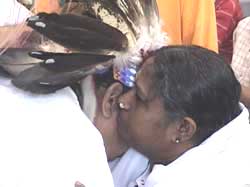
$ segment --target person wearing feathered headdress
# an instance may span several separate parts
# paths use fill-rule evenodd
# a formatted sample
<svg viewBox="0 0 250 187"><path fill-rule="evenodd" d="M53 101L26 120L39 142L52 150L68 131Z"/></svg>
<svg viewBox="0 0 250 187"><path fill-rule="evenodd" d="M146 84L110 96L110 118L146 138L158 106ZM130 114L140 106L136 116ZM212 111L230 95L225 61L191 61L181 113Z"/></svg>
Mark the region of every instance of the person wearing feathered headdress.
<svg viewBox="0 0 250 187"><path fill-rule="evenodd" d="M113 186L112 177L107 162L107 157L110 159L120 153L109 149L114 147L114 143L110 145L107 139L108 133L102 133L106 136L102 138L100 134L82 111L75 93L69 87L48 95L33 94L20 90L13 86L10 81L10 75L1 71L0 84L0 100L1 105L0 109L1 113L0 138L1 141L0 146L1 150L0 161L0 186L10 187L15 186L23 187L36 186L46 187L65 186L78 186L82 183L88 186ZM15 51L15 49L8 49L1 57L1 63L12 62L22 63L19 54L24 58L23 63L28 63L28 59L27 55L22 56L23 51ZM103 91L103 82L100 86L95 88ZM110 108L113 119L114 106ZM27 10L16 2L15 4L21 7L25 10ZM107 122L111 117L105 116ZM18 10L13 7L11 11ZM103 140L105 143L105 149L104 151ZM104 96L108 99L108 93ZM99 125L107 125L104 122ZM25 19L25 17L19 17L18 18ZM99 93L99 98L103 95ZM105 106L109 105L106 101ZM111 98L114 99L113 93ZM110 123L110 131L112 130Z"/></svg>
<svg viewBox="0 0 250 187"><path fill-rule="evenodd" d="M9 122L9 126L2 126L2 132L8 136L2 136L4 140L11 140L15 145L10 144L13 149L19 146L23 151L19 160L8 168L18 168L15 173L4 173L6 185L11 177L16 177L15 182L26 187L36 184L38 186L67 186L73 178L88 186L112 186L109 173L106 169L105 159L99 136L84 115L79 113L80 109L74 92L69 88L64 88L78 84L78 90L83 89L83 95L91 94L90 90L96 90L90 77L89 81L83 78L89 75L96 74L94 78L104 76L113 66L114 72L114 78L128 87L134 86L135 75L137 66L154 50L165 44L166 35L161 32L155 1L142 1L140 5L133 1L123 2L123 6L118 5L114 2L107 1L103 4L98 1L86 1L87 12L82 16L67 14L62 15L41 13L28 19L26 24L66 48L72 53L65 53L64 49L59 53L41 51L44 47L44 42L50 41L32 32L28 41L24 39L24 43L28 46L35 46L28 44L35 41L36 46L40 51L33 51L29 54L39 60L29 58L23 53L35 48L21 49L8 49L1 57L1 66L11 74L12 83L17 87L28 91L24 92L12 86L9 78L1 86L4 104L6 108L2 107L2 114L8 113L2 120ZM19 132L13 140L10 136L11 127L19 126ZM96 117L87 108L87 98L83 104L92 119ZM13 67L19 67L24 66L25 71L19 69L12 74ZM1 167L3 173L12 159L8 158L5 167ZM17 110L21 112L14 118L9 118ZM25 103L13 108L15 101ZM71 166L67 156L75 161ZM69 154L63 154L63 150L71 150ZM110 110L117 108L117 103L113 102L114 106ZM114 94L107 101L114 101ZM5 155L9 155L7 143ZM51 152L50 156L43 155L48 153L48 148ZM108 12L109 19L103 19ZM12 55L16 55L14 59L16 64L14 65ZM93 180L93 172L98 179ZM73 172L71 170L75 167L79 168ZM33 134L37 127L42 127ZM81 146L91 150L80 149ZM47 137L46 141L42 141L43 137ZM26 162L26 170L22 169ZM85 132L80 134L87 125ZM8 102L7 95L12 102ZM29 149L31 145L35 151ZM35 92L35 95L26 92ZM108 25L113 23L116 27ZM62 135L69 136L64 139ZM108 117L106 113L103 119ZM77 154L74 160L73 154ZM34 172L40 168L40 172ZM24 156L31 152L28 157ZM18 143L15 141L20 137ZM72 122L72 126L67 125ZM23 140L23 136L28 137ZM42 145L47 145L40 149ZM75 151L77 147L80 151ZM45 164L46 159L50 159ZM64 158L65 163L61 163ZM148 7L149 2L152 6ZM103 122L100 117L98 120ZM31 122L36 121L35 125ZM78 162L79 166L74 165ZM19 42L21 47L23 43ZM49 95L40 95L45 93ZM21 172L23 175L18 176ZM78 178L73 175L77 174ZM66 171L61 167L65 167ZM19 125L21 123L26 125Z"/></svg>

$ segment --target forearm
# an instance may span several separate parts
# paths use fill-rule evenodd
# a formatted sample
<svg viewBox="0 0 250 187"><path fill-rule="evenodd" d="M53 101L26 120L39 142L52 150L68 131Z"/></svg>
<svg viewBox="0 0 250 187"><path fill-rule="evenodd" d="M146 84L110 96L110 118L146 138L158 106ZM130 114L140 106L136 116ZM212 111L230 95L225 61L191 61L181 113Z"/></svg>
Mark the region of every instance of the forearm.
<svg viewBox="0 0 250 187"><path fill-rule="evenodd" d="M0 48L2 49L8 47L13 48L17 48L22 46L18 46L23 42L20 41L26 40L24 39L28 37L32 31L32 29L27 26L22 24L23 25L7 26L0 27Z"/></svg>
<svg viewBox="0 0 250 187"><path fill-rule="evenodd" d="M241 98L241 102L247 107L250 108L250 87L248 87L242 86Z"/></svg>

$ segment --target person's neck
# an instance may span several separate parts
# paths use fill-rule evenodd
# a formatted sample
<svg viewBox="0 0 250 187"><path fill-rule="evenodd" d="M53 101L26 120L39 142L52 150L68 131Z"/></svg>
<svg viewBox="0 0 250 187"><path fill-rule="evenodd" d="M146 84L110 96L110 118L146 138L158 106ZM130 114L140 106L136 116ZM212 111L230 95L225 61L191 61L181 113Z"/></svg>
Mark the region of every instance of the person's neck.
<svg viewBox="0 0 250 187"><path fill-rule="evenodd" d="M107 156L108 161L111 161L119 157L120 157L126 152L127 148L126 146L125 148L125 146L118 149L116 148L118 147L113 146L110 144L106 146L105 144L105 148Z"/></svg>
<svg viewBox="0 0 250 187"><path fill-rule="evenodd" d="M183 155L185 152L193 148L194 146L195 145L189 142L185 143L181 143L177 145L176 146L173 152L172 153L171 155L168 151L164 152L163 153L162 159L155 160L153 161L152 159L151 163L152 165L159 164L167 165L173 162Z"/></svg>

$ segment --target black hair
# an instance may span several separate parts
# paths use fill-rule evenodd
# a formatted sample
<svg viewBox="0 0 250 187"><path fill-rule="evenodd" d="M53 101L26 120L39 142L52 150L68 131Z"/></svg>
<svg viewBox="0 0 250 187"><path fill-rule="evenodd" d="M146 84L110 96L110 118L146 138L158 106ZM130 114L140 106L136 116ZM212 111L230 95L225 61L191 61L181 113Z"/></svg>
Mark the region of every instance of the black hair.
<svg viewBox="0 0 250 187"><path fill-rule="evenodd" d="M102 88L100 87L107 89L112 83L116 82L116 81L113 76L113 69L112 67L110 68L106 71L100 74L96 74L93 76L96 88L97 89Z"/></svg>
<svg viewBox="0 0 250 187"><path fill-rule="evenodd" d="M93 80L95 83L95 90L100 90L98 89L104 88L106 90L110 85L116 81L113 77L113 68L109 68L108 70L100 74L94 74L93 76ZM82 103L83 105L83 95L81 87L79 82L76 83L71 85L72 90L73 89L77 96L79 103L81 107L82 108L83 108Z"/></svg>
<svg viewBox="0 0 250 187"><path fill-rule="evenodd" d="M237 80L230 66L224 62L223 58L216 53L210 50L196 46L170 46L168 47L163 47L154 54L155 63L153 63L154 75L157 82L154 86L155 93L162 98L168 117L172 120L177 120L186 117L190 117L197 123L197 131L195 137L195 143L199 144L212 134L234 118L240 111L239 103L241 88L240 84Z"/></svg>

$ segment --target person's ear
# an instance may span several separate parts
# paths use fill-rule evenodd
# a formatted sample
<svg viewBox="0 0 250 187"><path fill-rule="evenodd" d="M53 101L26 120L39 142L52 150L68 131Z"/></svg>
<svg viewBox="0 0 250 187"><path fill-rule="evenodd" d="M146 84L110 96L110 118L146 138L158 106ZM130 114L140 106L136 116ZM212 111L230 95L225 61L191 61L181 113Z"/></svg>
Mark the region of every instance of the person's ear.
<svg viewBox="0 0 250 187"><path fill-rule="evenodd" d="M176 137L174 137L174 139L175 143L179 143L189 141L191 141L195 134L197 129L197 125L195 121L192 118L188 117L184 117L182 121L176 125Z"/></svg>
<svg viewBox="0 0 250 187"><path fill-rule="evenodd" d="M102 102L102 112L104 116L104 117L108 118L111 117L113 112L117 110L117 105L118 97L122 94L123 90L123 88L121 84L117 82L115 83L114 83L108 87L104 95Z"/></svg>

